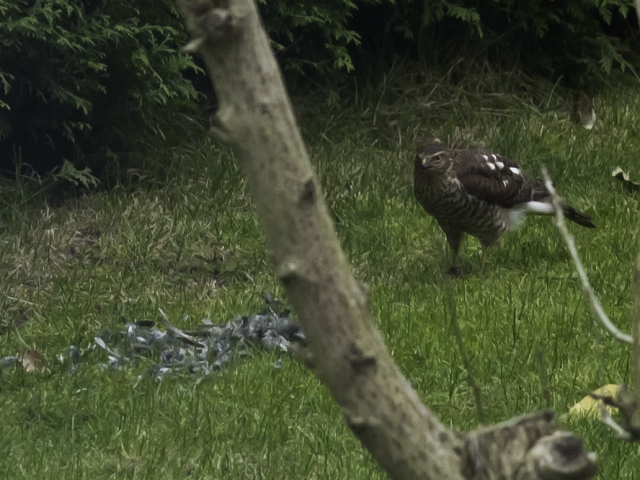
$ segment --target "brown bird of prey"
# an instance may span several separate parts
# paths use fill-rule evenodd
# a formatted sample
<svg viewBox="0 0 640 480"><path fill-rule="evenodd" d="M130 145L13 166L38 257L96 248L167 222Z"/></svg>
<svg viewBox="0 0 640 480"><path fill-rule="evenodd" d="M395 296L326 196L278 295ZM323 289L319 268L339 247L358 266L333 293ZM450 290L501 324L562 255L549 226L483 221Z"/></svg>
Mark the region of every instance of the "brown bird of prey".
<svg viewBox="0 0 640 480"><path fill-rule="evenodd" d="M459 276L459 270L455 264L460 243L465 233L478 238L482 246L481 272L484 265L487 248L492 245L499 245L501 237L507 232L518 228L528 214L541 215L553 215L555 211L550 195L542 180L532 178L511 159L481 149L449 149L437 139L420 148L416 157L414 171L414 191L416 198L425 211L434 217L444 232L453 253L453 265L448 272ZM589 216L563 203L562 212L567 219L587 228L596 228Z"/></svg>

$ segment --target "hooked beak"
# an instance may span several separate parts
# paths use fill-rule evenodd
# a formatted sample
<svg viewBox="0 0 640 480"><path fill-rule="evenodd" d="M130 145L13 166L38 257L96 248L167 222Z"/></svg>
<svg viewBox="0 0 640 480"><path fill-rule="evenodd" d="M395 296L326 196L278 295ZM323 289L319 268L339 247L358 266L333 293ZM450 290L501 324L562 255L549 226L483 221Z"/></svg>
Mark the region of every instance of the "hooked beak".
<svg viewBox="0 0 640 480"><path fill-rule="evenodd" d="M431 161L430 157L424 157L418 154L417 159L418 163L420 167L424 170L429 170L434 168L434 166L431 162Z"/></svg>
<svg viewBox="0 0 640 480"><path fill-rule="evenodd" d="M438 157L445 152L444 151L440 152L437 152L434 154L425 155L421 153L417 154L416 158L418 166L423 170L428 170L435 169L436 165L433 161L433 159Z"/></svg>

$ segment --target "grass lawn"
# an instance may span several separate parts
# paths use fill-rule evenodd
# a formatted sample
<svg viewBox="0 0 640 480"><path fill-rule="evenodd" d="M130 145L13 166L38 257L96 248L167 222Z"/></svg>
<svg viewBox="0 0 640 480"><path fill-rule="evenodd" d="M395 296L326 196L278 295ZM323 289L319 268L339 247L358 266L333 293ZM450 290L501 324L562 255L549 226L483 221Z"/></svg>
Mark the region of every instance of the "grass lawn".
<svg viewBox="0 0 640 480"><path fill-rule="evenodd" d="M204 317L221 323L264 308L263 292L282 294L267 258L259 223L232 154L197 132L186 146L166 152L147 170L132 173L130 182L65 201L22 201L19 186L3 182L0 198L4 205L0 233L0 358L34 347L48 360L44 374L13 367L0 369L0 477L7 479L195 478L200 479L382 479L385 475L344 426L339 411L317 379L291 356L254 349L252 358L239 358L199 383L188 374L158 380L143 374L155 360L145 358L120 370L103 369L108 353L99 348L88 349L101 331L122 329L125 321L155 320L161 307L183 330L197 326ZM610 177L616 165L640 181L640 94L638 90L598 97L598 122L591 132L517 97L469 96L429 101L427 87L386 92L376 104L347 108L342 113L313 115L301 108L301 125L345 251L358 279L370 284L373 316L394 358L425 402L446 424L460 430L477 428L476 408L445 307L442 273L449 257L443 233L415 202L412 187L413 152L418 144L432 135L485 146L512 158L536 176L545 163L558 189L570 204L592 216L599 228L593 231L570 225L592 284L610 318L624 331L629 333L634 262L638 251L639 199ZM481 389L488 423L545 408L538 355L543 351L553 407L560 415L593 388L630 380L630 353L594 323L570 258L550 218L532 218L518 231L505 237L502 248L490 250L484 273L480 274L480 245L468 238L459 256L464 278L451 283L463 339ZM584 419L568 423L600 457L600 478L640 478L640 446L620 442L596 420ZM76 372L57 358L72 344L85 350ZM272 366L282 358L282 369Z"/></svg>

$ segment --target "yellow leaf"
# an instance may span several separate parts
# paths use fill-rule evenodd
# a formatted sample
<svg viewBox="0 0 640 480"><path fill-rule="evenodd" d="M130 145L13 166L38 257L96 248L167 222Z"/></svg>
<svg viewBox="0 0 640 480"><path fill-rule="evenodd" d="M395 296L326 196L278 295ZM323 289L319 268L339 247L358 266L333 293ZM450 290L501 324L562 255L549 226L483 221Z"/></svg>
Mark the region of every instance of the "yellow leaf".
<svg viewBox="0 0 640 480"><path fill-rule="evenodd" d="M602 400L597 400L590 396L586 396L580 401L571 407L568 413L569 416L574 418L587 417L592 417L594 418L600 416L600 407L603 403ZM618 391L618 386L614 384L609 384L594 391L593 393L600 396L609 396L615 399ZM605 407L611 415L617 412L615 408L605 405Z"/></svg>

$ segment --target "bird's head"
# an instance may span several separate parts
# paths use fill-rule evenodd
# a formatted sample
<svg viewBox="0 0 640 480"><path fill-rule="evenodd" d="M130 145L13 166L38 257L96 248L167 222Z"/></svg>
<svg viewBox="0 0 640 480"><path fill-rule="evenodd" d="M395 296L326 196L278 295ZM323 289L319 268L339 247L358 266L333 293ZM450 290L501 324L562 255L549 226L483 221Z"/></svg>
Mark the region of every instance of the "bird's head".
<svg viewBox="0 0 640 480"><path fill-rule="evenodd" d="M439 140L434 140L421 147L416 155L415 166L414 170L416 175L430 175L436 173L443 173L447 171L448 167L447 162L443 161L446 148Z"/></svg>

